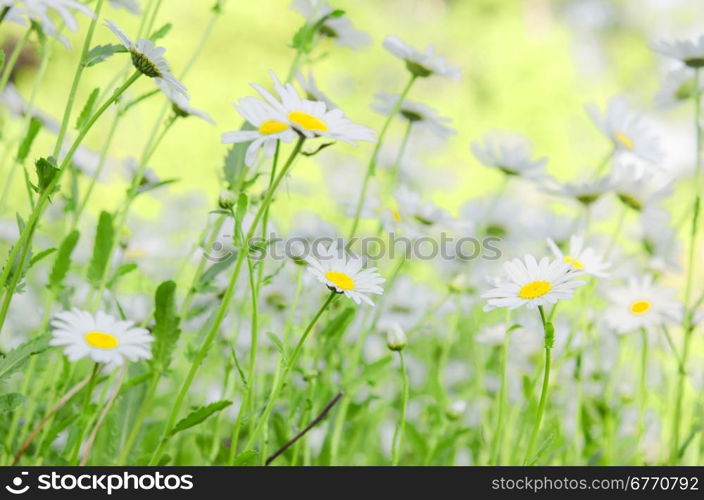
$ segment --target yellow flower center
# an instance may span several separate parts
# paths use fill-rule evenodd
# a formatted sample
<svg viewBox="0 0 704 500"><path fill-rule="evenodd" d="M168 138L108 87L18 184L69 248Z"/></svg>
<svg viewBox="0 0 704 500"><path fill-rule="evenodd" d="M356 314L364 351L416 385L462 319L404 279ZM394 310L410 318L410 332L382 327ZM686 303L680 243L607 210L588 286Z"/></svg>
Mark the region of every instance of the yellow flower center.
<svg viewBox="0 0 704 500"><path fill-rule="evenodd" d="M355 286L353 279L345 273L334 271L328 271L325 275L326 279L334 284L338 289L345 290L353 290Z"/></svg>
<svg viewBox="0 0 704 500"><path fill-rule="evenodd" d="M546 281L535 281L525 285L520 289L519 293L519 297L523 299L533 299L538 298L548 293L551 289L551 284Z"/></svg>
<svg viewBox="0 0 704 500"><path fill-rule="evenodd" d="M402 218L400 213L398 209L392 209L392 216L395 222L400 222Z"/></svg>
<svg viewBox="0 0 704 500"><path fill-rule="evenodd" d="M316 117L301 111L294 111L289 114L288 117L290 120L303 128L307 130L316 131L327 131L328 127L326 123Z"/></svg>
<svg viewBox="0 0 704 500"><path fill-rule="evenodd" d="M582 269L585 267L584 266L580 261L569 256L565 256L564 258L564 262L569 263L571 263L574 268L578 269Z"/></svg>
<svg viewBox="0 0 704 500"><path fill-rule="evenodd" d="M267 120L259 126L259 132L263 135L269 135L279 133L284 131L290 127L287 124L276 120Z"/></svg>
<svg viewBox="0 0 704 500"><path fill-rule="evenodd" d="M619 131L615 133L615 140L627 149L632 150L634 146L633 140L625 134L624 133Z"/></svg>
<svg viewBox="0 0 704 500"><path fill-rule="evenodd" d="M639 300L632 303L630 307L631 313L639 315L645 313L649 311L651 307L651 302L643 300Z"/></svg>
<svg viewBox="0 0 704 500"><path fill-rule="evenodd" d="M91 331L85 334L85 339L88 344L93 347L103 349L113 349L119 345L118 339L113 335L105 332L97 331Z"/></svg>

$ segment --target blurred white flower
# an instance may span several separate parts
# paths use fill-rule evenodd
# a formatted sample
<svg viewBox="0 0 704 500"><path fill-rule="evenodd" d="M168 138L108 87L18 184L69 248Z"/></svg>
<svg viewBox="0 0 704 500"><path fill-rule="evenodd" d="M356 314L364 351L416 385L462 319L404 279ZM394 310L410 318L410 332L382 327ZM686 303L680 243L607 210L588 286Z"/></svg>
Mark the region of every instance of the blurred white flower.
<svg viewBox="0 0 704 500"><path fill-rule="evenodd" d="M311 24L316 24L320 19L326 18L320 26L318 33L322 36L330 38L340 45L354 49L359 49L371 44L371 39L366 32L356 29L348 18L345 16L338 17L330 16L334 11L326 0L294 0L290 6L302 15Z"/></svg>
<svg viewBox="0 0 704 500"><path fill-rule="evenodd" d="M422 200L419 193L411 190L405 186L401 186L394 191L395 208L382 210L382 223L386 231L390 233L400 233L412 238L416 238L451 225L452 221L450 214L432 202Z"/></svg>
<svg viewBox="0 0 704 500"><path fill-rule="evenodd" d="M659 41L652 45L653 50L667 57L679 60L689 67L696 68L704 67L704 34L693 40Z"/></svg>
<svg viewBox="0 0 704 500"><path fill-rule="evenodd" d="M494 134L485 136L483 143L476 141L471 144L471 148L474 155L483 165L492 168L497 168L507 175L518 176L535 179L543 176L543 171L548 159L544 157L534 159L530 141L522 136L511 134Z"/></svg>
<svg viewBox="0 0 704 500"><path fill-rule="evenodd" d="M23 25L27 24L21 16L25 16L40 25L44 33L59 40L65 46L70 49L70 43L67 38L60 34L54 21L49 15L49 11L55 11L59 16L64 24L72 31L78 31L78 23L75 18L73 11L77 11L91 18L95 18L95 13L81 2L74 0L21 0L0 0L0 9L7 7L11 8L4 20Z"/></svg>
<svg viewBox="0 0 704 500"><path fill-rule="evenodd" d="M551 177L545 178L541 183L540 187L545 193L572 199L585 206L590 206L611 190L612 186L612 180L609 175L596 178L590 178L575 182L560 182Z"/></svg>
<svg viewBox="0 0 704 500"><path fill-rule="evenodd" d="M460 72L458 67L450 66L443 57L437 56L432 46L427 47L423 52L417 50L404 42L395 36L387 36L384 40L383 45L388 51L405 62L408 70L416 77L428 77L432 75L436 75L448 78L454 80L460 80Z"/></svg>
<svg viewBox="0 0 704 500"><path fill-rule="evenodd" d="M604 313L604 318L608 325L619 333L628 333L643 328L647 329L678 321L682 318L682 304L675 299L675 291L655 284L652 276L648 275L640 278L631 277L625 286L608 289L606 293L610 303Z"/></svg>
<svg viewBox="0 0 704 500"><path fill-rule="evenodd" d="M606 270L610 267L610 263L605 260L595 249L589 247L585 247L583 235L573 235L570 239L568 253L564 253L552 239L548 238L547 242L551 250L556 258L570 264L574 269L582 271L586 274L602 278L609 276Z"/></svg>
<svg viewBox="0 0 704 500"><path fill-rule="evenodd" d="M116 8L120 8L124 9L133 14L139 15L141 11L138 0L110 0L109 2L112 7Z"/></svg>
<svg viewBox="0 0 704 500"><path fill-rule="evenodd" d="M440 138L446 138L457 133L456 130L448 126L452 119L441 117L435 109L420 103L406 99L401 103L398 113L404 118L413 124L414 128L419 126L425 128ZM372 105L372 109L384 115L388 116L393 110L400 96L397 94L393 95L384 92L380 92L375 95L376 100Z"/></svg>

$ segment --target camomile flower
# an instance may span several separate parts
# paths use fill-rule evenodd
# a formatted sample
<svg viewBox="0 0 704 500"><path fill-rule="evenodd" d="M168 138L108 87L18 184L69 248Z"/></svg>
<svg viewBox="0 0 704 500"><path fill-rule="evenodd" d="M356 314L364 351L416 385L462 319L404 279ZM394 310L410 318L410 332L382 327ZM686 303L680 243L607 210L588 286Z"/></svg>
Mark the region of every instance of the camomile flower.
<svg viewBox="0 0 704 500"><path fill-rule="evenodd" d="M704 67L704 35L702 35L693 40L660 41L652 45L653 50L667 57L679 60L691 68L699 68Z"/></svg>
<svg viewBox="0 0 704 500"><path fill-rule="evenodd" d="M300 87L305 94L307 99L311 100L324 102L327 105L328 109L334 109L339 107L319 88L315 79L310 69L306 78L300 71L296 75L296 79Z"/></svg>
<svg viewBox="0 0 704 500"><path fill-rule="evenodd" d="M604 317L607 324L619 333L626 333L643 328L647 329L679 320L682 314L682 305L675 298L675 291L655 284L652 276L648 275L641 278L630 278L625 286L608 289L606 293L610 303L604 313Z"/></svg>
<svg viewBox="0 0 704 500"><path fill-rule="evenodd" d="M612 180L609 175L593 179L587 179L572 183L562 183L552 178L548 178L542 183L541 188L546 193L566 198L570 198L585 206L590 206L611 190L612 184Z"/></svg>
<svg viewBox="0 0 704 500"><path fill-rule="evenodd" d="M552 239L548 238L546 242L557 259L570 264L573 269L581 271L588 275L604 278L608 276L606 270L610 267L610 263L606 261L597 251L589 247L585 247L583 235L573 235L570 239L568 252L564 253Z"/></svg>
<svg viewBox="0 0 704 500"><path fill-rule="evenodd" d="M550 304L554 304L563 299L568 299L573 296L575 288L584 284L584 281L574 279L584 274L580 271L574 269L571 263L543 258L539 262L531 255L526 255L523 260L517 258L504 263L503 267L508 279L496 282L495 288L481 295L488 301L483 311L488 311L498 307L505 307L512 309L525 305L530 309Z"/></svg>
<svg viewBox="0 0 704 500"><path fill-rule="evenodd" d="M672 194L672 183L668 180L656 175L655 172L648 171L640 172L640 174L634 174L635 170L627 164L617 164L612 177L612 189L622 203L632 209L639 212L645 208L656 204Z"/></svg>
<svg viewBox="0 0 704 500"><path fill-rule="evenodd" d="M215 122L207 112L197 109L191 106L189 97L181 93L170 86L166 85L162 82L157 83L169 100L171 101L173 110L176 115L183 118L190 116L195 116L215 126Z"/></svg>
<svg viewBox="0 0 704 500"><path fill-rule="evenodd" d="M327 249L319 249L319 257L308 256L305 260L309 264L308 271L331 290L346 296L358 304L364 302L370 305L374 305L368 294L382 294L383 290L380 285L385 281L374 267L363 269L363 258L345 255L344 249L339 249L338 244L334 243Z"/></svg>
<svg viewBox="0 0 704 500"><path fill-rule="evenodd" d="M476 141L471 144L471 148L475 157L485 166L498 169L507 175L533 178L542 177L544 167L548 159L544 157L534 159L530 141L523 137L518 135L495 134L486 136L483 144Z"/></svg>
<svg viewBox="0 0 704 500"><path fill-rule="evenodd" d="M317 32L322 36L333 40L338 44L355 50L365 47L371 43L371 39L368 34L355 28L351 22L346 16L336 17L329 16L334 12L326 0L294 0L290 6L298 12L311 24L314 24L325 17Z"/></svg>
<svg viewBox="0 0 704 500"><path fill-rule="evenodd" d="M135 15L139 15L141 11L138 0L110 0L109 2L112 7L117 8L122 8Z"/></svg>
<svg viewBox="0 0 704 500"><path fill-rule="evenodd" d="M78 31L78 23L75 18L73 11L79 12L87 16L91 19L95 17L95 13L84 4L76 0L23 0L20 2L17 0L0 0L0 10L6 7L11 7L6 16L5 20L14 22L18 24L25 25L24 21L19 18L20 15L25 15L31 20L39 24L46 35L53 37L60 41L65 47L70 48L70 42L63 36L59 32L54 21L49 14L50 11L55 11L69 30L74 31Z"/></svg>
<svg viewBox="0 0 704 500"><path fill-rule="evenodd" d="M106 26L116 35L127 50L129 51L134 67L146 76L154 79L158 87L163 91L168 88L170 91L180 93L187 97L188 95L186 88L171 72L168 64L163 55L166 49L162 47L156 47L153 41L146 39L140 39L135 43L114 23L108 19Z"/></svg>
<svg viewBox="0 0 704 500"><path fill-rule="evenodd" d="M454 80L460 80L460 73L459 68L448 64L444 58L436 55L433 47L429 46L422 52L418 51L395 36L387 36L382 45L391 53L405 62L407 68L415 77L428 77L432 75L436 75L448 78Z"/></svg>
<svg viewBox="0 0 704 500"><path fill-rule="evenodd" d="M274 90L278 94L280 101L259 85L251 84L268 103L282 115L286 117L287 123L305 137L324 137L356 145L356 141L364 141L375 142L375 132L370 128L354 123L345 117L343 111L339 109L329 110L324 102L305 99L299 96L296 90L290 83L282 84L274 73L269 72L274 84Z"/></svg>
<svg viewBox="0 0 704 500"><path fill-rule="evenodd" d="M420 103L406 99L401 103L398 113L415 126L421 126L426 128L440 138L446 138L457 133L457 131L448 126L451 119L439 116L438 112L432 108ZM393 95L384 92L380 92L375 95L376 101L372 105L372 109L384 115L389 115L392 111L399 98L399 94Z"/></svg>
<svg viewBox="0 0 704 500"><path fill-rule="evenodd" d="M401 186L394 191L395 207L382 211L382 223L386 231L391 233L400 232L411 237L419 237L427 234L431 231L440 227L446 227L452 223L451 215L432 202L422 200L421 195L405 186Z"/></svg>
<svg viewBox="0 0 704 500"><path fill-rule="evenodd" d="M71 362L89 356L94 362L120 366L128 361L135 361L151 358L150 344L154 340L151 334L146 329L135 327L132 321L119 320L101 311L94 314L76 308L56 314L51 322L53 329L50 346L64 346L64 352Z"/></svg>
<svg viewBox="0 0 704 500"><path fill-rule="evenodd" d="M668 72L661 83L661 87L656 94L654 99L656 104L663 107L673 106L689 100L694 97L696 88L695 73L693 69L686 67L682 67ZM704 82L700 82L698 92L704 91Z"/></svg>
<svg viewBox="0 0 704 500"><path fill-rule="evenodd" d="M680 268L679 258L681 251L677 231L671 223L669 212L655 207L646 207L641 213L640 221L641 231L639 238L642 246L649 258L649 267L656 271L661 272Z"/></svg>
<svg viewBox="0 0 704 500"><path fill-rule="evenodd" d="M658 136L654 133L649 125L644 122L644 116L630 108L624 99L619 97L613 97L608 102L605 110L602 114L595 105L587 105L587 111L595 124L612 142L616 151L630 153L641 159L651 163L658 163L662 157Z"/></svg>
<svg viewBox="0 0 704 500"><path fill-rule="evenodd" d="M245 164L250 167L255 164L260 148L267 158L273 157L278 140L289 144L298 136L292 128L285 115L270 105L254 97L246 97L240 99L235 107L238 112L242 115L252 128L243 128L239 130L222 133L222 144L228 144L246 142L250 142L245 155Z"/></svg>

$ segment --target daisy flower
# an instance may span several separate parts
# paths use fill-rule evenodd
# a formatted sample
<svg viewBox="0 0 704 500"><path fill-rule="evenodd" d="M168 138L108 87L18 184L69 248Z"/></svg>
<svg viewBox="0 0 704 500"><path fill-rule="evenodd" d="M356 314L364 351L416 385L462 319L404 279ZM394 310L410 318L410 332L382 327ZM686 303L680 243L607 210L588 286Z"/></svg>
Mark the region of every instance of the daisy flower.
<svg viewBox="0 0 704 500"><path fill-rule="evenodd" d="M682 305L676 300L674 291L655 284L651 275L640 278L630 278L625 286L611 289L606 294L612 304L604 311L604 318L608 325L619 333L627 333L642 328L646 329L680 320L682 312Z"/></svg>
<svg viewBox="0 0 704 500"><path fill-rule="evenodd" d="M108 19L106 25L118 38L131 55L132 62L136 69L146 76L154 79L158 87L163 91L168 88L170 92L176 92L188 97L186 87L170 72L169 66L163 55L166 49L162 47L156 47L153 41L146 39L140 39L135 43L114 23Z"/></svg>
<svg viewBox="0 0 704 500"><path fill-rule="evenodd" d="M432 75L436 75L448 78L454 80L460 80L460 72L458 67L451 66L446 62L445 58L435 55L434 48L429 46L422 52L418 51L395 36L387 36L382 45L391 53L405 62L407 68L415 77L428 77Z"/></svg>
<svg viewBox="0 0 704 500"><path fill-rule="evenodd" d="M267 158L273 157L276 147L277 141L289 143L295 139L297 135L290 125L285 115L273 107L254 97L240 98L235 108L253 128L244 128L240 130L227 132L222 135L222 144L250 142L245 155L245 164L250 167L255 164L260 148Z"/></svg>
<svg viewBox="0 0 704 500"><path fill-rule="evenodd" d="M330 110L338 107L318 86L316 81L310 69L306 78L301 72L297 72L296 79L300 87L305 94L307 99L311 100L324 102Z"/></svg>
<svg viewBox="0 0 704 500"><path fill-rule="evenodd" d="M589 247L585 247L583 235L574 235L570 238L569 245L569 251L565 254L551 238L547 238L548 245L556 258L570 264L573 269L582 271L586 274L602 278L609 276L606 270L610 267L610 263L605 261L603 257L595 250Z"/></svg>
<svg viewBox="0 0 704 500"><path fill-rule="evenodd" d="M380 285L386 280L379 275L375 267L363 269L363 259L355 256L346 256L343 249L339 249L337 244L333 243L328 249L320 249L319 259L309 255L305 260L309 265L308 269L311 274L331 290L343 294L358 304L364 302L370 305L374 305L368 294L382 294L383 290Z"/></svg>
<svg viewBox="0 0 704 500"><path fill-rule="evenodd" d="M318 30L319 35L332 39L338 44L355 50L365 47L371 43L371 39L368 34L355 28L351 22L346 16L336 17L329 17L335 10L324 0L294 0L290 6L298 12L311 24L315 24L321 19L325 18Z"/></svg>
<svg viewBox="0 0 704 500"><path fill-rule="evenodd" d="M667 57L679 60L691 68L699 68L704 67L704 35L692 40L659 41L652 46L653 50Z"/></svg>
<svg viewBox="0 0 704 500"><path fill-rule="evenodd" d="M543 169L548 159L544 157L534 159L530 141L520 135L512 135L497 134L490 136L485 136L483 144L476 141L470 145L474 156L484 165L491 168L497 168L505 174L530 178L536 178L543 175Z"/></svg>
<svg viewBox="0 0 704 500"><path fill-rule="evenodd" d="M267 102L271 106L286 118L287 123L305 137L324 137L356 145L356 141L364 141L375 142L375 132L370 128L354 123L345 117L343 112L339 109L329 110L324 102L310 100L300 97L291 83L282 84L274 72L269 72L274 84L274 89L281 100L276 99L272 94L258 85L251 84Z"/></svg>
<svg viewBox="0 0 704 500"><path fill-rule="evenodd" d="M398 230L411 237L418 237L426 234L431 230L440 226L448 226L451 222L451 215L431 202L422 200L419 193L411 190L405 186L401 186L393 193L396 204L395 208L382 212L382 223L386 231L392 233Z"/></svg>
<svg viewBox="0 0 704 500"><path fill-rule="evenodd" d="M110 0L109 2L112 7L117 8L122 8L135 15L139 15L141 11L138 0Z"/></svg>
<svg viewBox="0 0 704 500"><path fill-rule="evenodd" d="M398 113L415 126L418 125L425 127L437 136L441 138L445 138L458 132L447 125L452 119L439 116L437 111L421 103L405 99L402 101ZM384 92L380 92L375 95L376 101L372 105L372 109L384 115L388 116L393 110L400 96L388 94Z"/></svg>
<svg viewBox="0 0 704 500"><path fill-rule="evenodd" d="M671 71L666 74L654 99L656 104L663 107L673 106L693 98L696 90L700 92L704 89L704 82L700 82L699 89L696 88L696 80L694 72L691 68L685 67Z"/></svg>
<svg viewBox="0 0 704 500"><path fill-rule="evenodd" d="M612 184L612 179L608 176L586 180L573 183L561 183L552 178L547 179L540 187L545 193L572 199L585 206L589 206L593 204L605 194L611 190Z"/></svg>
<svg viewBox="0 0 704 500"><path fill-rule="evenodd" d="M57 314L51 322L53 329L50 345L55 346L64 346L64 352L69 359L74 362L85 357L90 357L93 361L114 366L122 365L127 361L135 361L151 358L150 344L154 340L151 334L145 329L135 327L132 321L119 320L101 311L94 314L74 308Z"/></svg>
<svg viewBox="0 0 704 500"><path fill-rule="evenodd" d="M189 97L181 93L170 86L166 85L162 81L157 83L166 96L171 101L173 111L177 116L182 117L195 116L215 126L215 122L207 112L197 109L191 106Z"/></svg>
<svg viewBox="0 0 704 500"><path fill-rule="evenodd" d="M658 163L662 157L659 142L659 138L645 122L643 115L631 109L623 98L613 97L609 101L603 114L595 105L587 105L587 111L595 124L612 142L616 151L630 153L641 159L651 163Z"/></svg>
<svg viewBox="0 0 704 500"><path fill-rule="evenodd" d="M390 350L395 351L401 351L406 346L407 342L407 338L404 331L398 323L391 323L387 328L386 334L386 338L387 346Z"/></svg>
<svg viewBox="0 0 704 500"><path fill-rule="evenodd" d="M508 280L495 281L495 287L481 296L488 300L484 310L488 311L498 307L506 307L514 309L524 305L531 309L550 304L554 304L563 299L568 299L573 296L575 288L586 282L574 278L582 275L581 271L574 269L571 263L559 261L552 261L546 257L542 258L539 262L531 255L526 255L523 260L517 258L503 264L504 272L508 275Z"/></svg>
<svg viewBox="0 0 704 500"><path fill-rule="evenodd" d="M659 176L656 176L654 172L641 172L637 175L634 175L634 169L626 164L617 164L616 168L612 177L612 189L623 204L636 211L642 211L645 207L652 206L668 196L672 193L672 182Z"/></svg>
<svg viewBox="0 0 704 500"><path fill-rule="evenodd" d="M646 207L641 213L640 221L641 231L639 238L645 251L649 258L649 266L656 271L663 272L669 269L678 269L681 252L677 231L671 223L669 212L655 207Z"/></svg>
<svg viewBox="0 0 704 500"><path fill-rule="evenodd" d="M0 0L0 9L7 7L12 7L5 19L16 23L24 25L24 21L19 19L18 14L25 15L31 20L39 24L46 35L53 37L60 41L65 47L70 48L70 44L68 40L60 34L54 22L49 15L49 11L54 11L58 14L62 21L70 30L74 32L78 30L78 24L72 11L77 11L91 18L95 18L95 13L89 8L81 2L74 0L22 0L22 6L17 5L21 2L17 0Z"/></svg>

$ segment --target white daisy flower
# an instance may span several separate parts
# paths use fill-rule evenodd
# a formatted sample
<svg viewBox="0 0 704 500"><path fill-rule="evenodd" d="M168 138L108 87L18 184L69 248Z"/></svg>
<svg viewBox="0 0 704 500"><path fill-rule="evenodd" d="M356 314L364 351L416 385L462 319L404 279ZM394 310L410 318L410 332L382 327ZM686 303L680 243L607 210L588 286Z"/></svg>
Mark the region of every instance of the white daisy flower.
<svg viewBox="0 0 704 500"><path fill-rule="evenodd" d="M445 138L458 132L447 125L451 122L451 118L441 117L436 110L421 103L409 100L405 100L401 103L398 113L408 121L413 123L414 127L418 125L426 128L440 138ZM393 110L399 98L399 94L393 95L384 92L380 92L375 95L376 101L372 105L372 109L384 115L388 116Z"/></svg>
<svg viewBox="0 0 704 500"><path fill-rule="evenodd" d="M317 101L321 101L325 103L329 109L334 109L339 107L319 88L315 79L310 69L306 78L301 72L297 72L296 79L301 89L306 95L307 99Z"/></svg>
<svg viewBox="0 0 704 500"><path fill-rule="evenodd" d="M292 128L285 115L270 105L254 97L246 97L240 99L235 108L247 121L254 129L244 128L240 130L227 132L222 135L222 143L226 144L246 142L250 142L245 155L245 165L252 167L256 162L260 148L267 158L273 157L276 147L277 141L289 143L298 136Z"/></svg>
<svg viewBox="0 0 704 500"><path fill-rule="evenodd" d="M401 351L406 346L407 342L407 338L405 333L401 327L398 323L391 323L387 328L386 334L386 338L387 346L390 350L395 351Z"/></svg>
<svg viewBox="0 0 704 500"><path fill-rule="evenodd" d="M215 126L215 122L207 112L195 108L191 106L189 97L183 94L171 87L164 84L163 81L157 83L172 104L172 109L177 116L182 117L195 116Z"/></svg>
<svg viewBox="0 0 704 500"><path fill-rule="evenodd" d="M591 205L601 198L605 194L611 191L612 185L612 179L608 176L603 176L596 179L592 178L572 183L562 183L552 178L547 178L541 186L541 190L549 194L572 199L585 206Z"/></svg>
<svg viewBox="0 0 704 500"><path fill-rule="evenodd" d="M652 277L648 275L641 278L630 278L625 286L610 289L606 292L611 304L604 312L604 318L608 325L619 333L626 333L643 328L650 328L681 320L682 306L675 298L675 291L655 284Z"/></svg>
<svg viewBox="0 0 704 500"><path fill-rule="evenodd" d="M691 68L685 67L668 72L663 79L661 86L654 98L656 105L663 107L667 107L676 105L693 98L695 94L695 72ZM704 81L699 84L699 93L704 89Z"/></svg>
<svg viewBox="0 0 704 500"><path fill-rule="evenodd" d="M644 122L644 116L630 108L624 99L619 97L613 97L608 102L603 115L595 105L587 105L587 111L595 124L612 142L616 151L630 153L641 159L651 163L658 163L663 158L659 142L659 137L654 133L649 125Z"/></svg>
<svg viewBox="0 0 704 500"><path fill-rule="evenodd" d="M656 204L672 194L672 182L657 175L653 172L641 172L637 175L637 170L626 164L621 163L616 166L612 179L612 189L615 193L620 201L630 208L637 211L641 211L645 208Z"/></svg>
<svg viewBox="0 0 704 500"><path fill-rule="evenodd" d="M537 178L543 176L543 169L548 159L544 157L534 159L530 140L518 135L495 134L486 136L483 144L476 141L471 144L472 151L476 158L484 165L491 168L497 168L507 175L523 176L529 178Z"/></svg>
<svg viewBox="0 0 704 500"><path fill-rule="evenodd" d="M363 269L363 259L355 256L346 256L344 250L339 248L334 242L327 250L319 249L319 259L309 255L305 260L309 264L308 271L331 290L345 295L356 303L364 302L370 305L374 305L368 294L382 294L383 290L380 285L386 280L380 276L375 267Z"/></svg>
<svg viewBox="0 0 704 500"><path fill-rule="evenodd" d="M509 279L496 282L495 288L481 295L487 299L487 304L484 308L485 312L498 307L514 309L524 305L531 309L550 304L554 304L563 299L568 299L573 296L575 288L586 282L574 278L581 276L582 272L574 269L571 263L559 261L552 261L546 257L542 258L539 262L531 255L526 255L523 260L517 259L504 263L503 268Z"/></svg>
<svg viewBox="0 0 704 500"><path fill-rule="evenodd" d="M132 321L119 320L101 311L94 315L85 311L74 309L56 314L51 322L53 329L50 345L55 346L64 346L64 352L69 359L74 362L85 357L90 357L93 361L114 366L122 365L127 361L135 361L151 358L150 344L154 340L152 336L146 329L135 327Z"/></svg>
<svg viewBox="0 0 704 500"><path fill-rule="evenodd" d="M375 132L370 128L354 123L345 117L343 112L339 109L329 110L324 102L308 100L300 97L291 83L282 84L274 73L270 71L270 75L274 83L274 89L279 96L280 101L259 85L251 84L268 103L282 115L286 117L287 122L304 136L309 138L316 137L324 137L356 145L356 141L364 141L375 142Z"/></svg>
<svg viewBox="0 0 704 500"><path fill-rule="evenodd" d="M450 214L433 203L422 199L419 193L413 191L406 186L401 186L393 192L396 205L393 209L382 211L382 223L386 231L391 233L400 232L411 237L419 237L427 234L433 230L451 225L452 221Z"/></svg>
<svg viewBox="0 0 704 500"><path fill-rule="evenodd" d="M428 77L432 75L436 75L448 78L454 80L460 80L460 72L458 67L448 65L445 58L435 55L434 48L429 46L422 52L418 51L395 36L387 36L382 45L391 53L405 62L408 70L417 77Z"/></svg>
<svg viewBox="0 0 704 500"><path fill-rule="evenodd" d="M39 24L46 35L53 37L60 41L65 47L70 48L70 43L66 38L60 35L55 23L49 15L50 10L54 11L58 14L62 21L70 30L74 32L78 30L78 23L74 16L73 10L77 11L91 18L95 18L95 13L89 8L81 2L74 0L22 0L21 6L19 0L0 0L0 9L7 7L12 7L5 19L20 24L24 25L25 23L19 19L18 14L25 15L31 20Z"/></svg>
<svg viewBox="0 0 704 500"><path fill-rule="evenodd" d="M547 238L547 243L556 258L570 264L573 269L582 271L586 274L602 278L608 277L606 270L610 267L610 263L604 260L603 256L593 249L584 245L584 239L583 235L573 235L570 239L568 252L565 254L551 238Z"/></svg>
<svg viewBox="0 0 704 500"><path fill-rule="evenodd" d="M652 46L653 50L665 56L682 61L686 65L693 68L699 68L704 67L704 35L700 35L697 39L689 40L659 41Z"/></svg>
<svg viewBox="0 0 704 500"><path fill-rule="evenodd" d="M655 207L646 207L641 213L641 233L639 237L643 247L649 258L649 266L659 272L680 268L679 260L681 251L677 230L671 224L669 212Z"/></svg>
<svg viewBox="0 0 704 500"><path fill-rule="evenodd" d="M340 45L356 50L365 47L371 43L371 39L366 32L356 29L351 22L345 15L341 17L327 17L323 22L318 31L321 36L330 38ZM310 24L314 24L334 12L331 6L324 0L294 0L290 6L302 15Z"/></svg>
<svg viewBox="0 0 704 500"><path fill-rule="evenodd" d="M142 12L141 11L140 6L138 0L110 0L109 2L112 7L116 8L120 8L124 9L133 14L138 15Z"/></svg>
<svg viewBox="0 0 704 500"><path fill-rule="evenodd" d="M154 79L158 87L163 91L168 88L171 92L177 92L189 97L185 87L171 72L168 64L163 55L166 49L162 47L156 47L153 41L146 39L140 39L135 43L114 23L108 19L106 25L119 39L126 49L130 52L133 65L144 75Z"/></svg>

